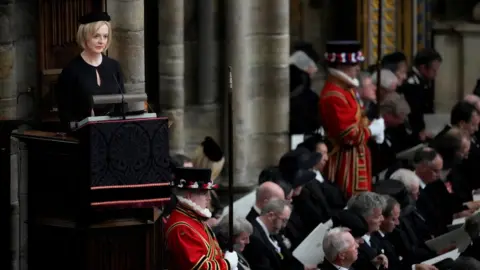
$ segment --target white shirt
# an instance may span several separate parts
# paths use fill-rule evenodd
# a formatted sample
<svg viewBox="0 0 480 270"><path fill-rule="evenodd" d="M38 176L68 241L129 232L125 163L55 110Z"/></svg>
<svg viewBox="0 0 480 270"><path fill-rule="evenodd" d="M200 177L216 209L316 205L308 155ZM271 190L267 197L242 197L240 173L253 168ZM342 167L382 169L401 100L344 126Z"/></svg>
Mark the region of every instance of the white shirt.
<svg viewBox="0 0 480 270"><path fill-rule="evenodd" d="M349 270L349 268L344 268L346 267L339 266L335 264L331 263L333 266L339 270Z"/></svg>
<svg viewBox="0 0 480 270"><path fill-rule="evenodd" d="M420 179L419 184L420 188L423 190L426 186L427 185L423 182L424 181Z"/></svg>
<svg viewBox="0 0 480 270"><path fill-rule="evenodd" d="M362 238L365 242L366 243L370 246L371 246L371 241L370 243L371 237L371 236L366 234L362 236Z"/></svg>
<svg viewBox="0 0 480 270"><path fill-rule="evenodd" d="M256 220L260 225L264 231L264 232L272 245L275 247L277 253L281 253L281 249L277 242L270 237L270 233L265 225L261 220L260 217L257 217Z"/></svg>
<svg viewBox="0 0 480 270"><path fill-rule="evenodd" d="M324 179L320 172L316 170L314 170L314 171L316 175L316 180L320 182L321 183L325 182L324 181Z"/></svg>
<svg viewBox="0 0 480 270"><path fill-rule="evenodd" d="M253 208L255 212L257 212L258 215L262 214L261 213L261 209L255 205L254 204Z"/></svg>

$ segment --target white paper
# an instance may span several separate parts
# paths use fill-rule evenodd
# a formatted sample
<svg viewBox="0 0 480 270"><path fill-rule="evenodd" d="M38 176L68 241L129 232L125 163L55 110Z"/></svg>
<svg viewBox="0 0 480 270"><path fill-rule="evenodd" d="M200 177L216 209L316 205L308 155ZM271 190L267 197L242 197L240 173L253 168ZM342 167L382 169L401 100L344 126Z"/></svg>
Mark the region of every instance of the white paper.
<svg viewBox="0 0 480 270"><path fill-rule="evenodd" d="M304 141L305 137L303 134L298 134L294 135L291 135L290 140L291 150L297 149L295 148Z"/></svg>
<svg viewBox="0 0 480 270"><path fill-rule="evenodd" d="M256 192L255 190L234 202L233 205L234 211L233 216L234 214L234 218L245 218L255 203L256 197ZM229 206L226 206L223 211L222 216L220 217L220 221L224 217L228 215L229 210Z"/></svg>
<svg viewBox="0 0 480 270"><path fill-rule="evenodd" d="M453 260L456 260L460 255L460 253L458 249L454 249L454 250L433 258L426 261L422 262L422 264L433 265L445 259L450 258Z"/></svg>
<svg viewBox="0 0 480 270"><path fill-rule="evenodd" d="M411 148L405 150L397 154L396 157L398 159L403 159L412 160L416 151L424 147L426 147L426 144L419 144Z"/></svg>
<svg viewBox="0 0 480 270"><path fill-rule="evenodd" d="M458 247L459 246L463 246L467 243L471 242L470 236L466 232L463 226L462 227L452 231L444 234L434 239L425 242L426 245L431 249L437 252L444 250L452 246Z"/></svg>
<svg viewBox="0 0 480 270"><path fill-rule="evenodd" d="M307 237L293 252L293 256L297 259L304 265L317 265L322 262L324 257L323 244L323 239L329 227L322 223L315 228Z"/></svg>
<svg viewBox="0 0 480 270"><path fill-rule="evenodd" d="M473 196L473 200L476 201L480 201L480 194L474 194Z"/></svg>
<svg viewBox="0 0 480 270"><path fill-rule="evenodd" d="M448 113L442 114L436 113L438 114L426 114L424 115L424 119L426 126L425 128L427 132L429 132L433 134L434 135L438 134L450 121L450 114Z"/></svg>
<svg viewBox="0 0 480 270"><path fill-rule="evenodd" d="M453 220L451 225L455 225L464 224L467 218L465 217L461 217L463 218L458 218ZM480 215L480 209L476 211L472 216L476 215Z"/></svg>

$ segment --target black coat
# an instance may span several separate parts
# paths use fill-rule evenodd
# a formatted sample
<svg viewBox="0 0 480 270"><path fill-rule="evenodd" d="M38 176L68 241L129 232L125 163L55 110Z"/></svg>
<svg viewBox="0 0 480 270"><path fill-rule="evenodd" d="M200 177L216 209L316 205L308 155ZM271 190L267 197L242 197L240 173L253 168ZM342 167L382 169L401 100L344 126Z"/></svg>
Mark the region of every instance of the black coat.
<svg viewBox="0 0 480 270"><path fill-rule="evenodd" d="M397 254L402 257L404 262L409 265L421 262L432 258L436 256L436 253L431 250L425 245L425 241L431 239L432 237L426 224L424 219L412 205L403 209L400 218L400 225L395 228L393 232L387 235L388 240L394 245Z"/></svg>
<svg viewBox="0 0 480 270"><path fill-rule="evenodd" d="M430 231L433 235L438 236L447 232L448 232L448 226L452 223L454 214L467 209L463 204L463 202L454 194L449 193L443 181L438 180L431 183L427 184L425 188L421 190L417 205L419 211L425 219Z"/></svg>
<svg viewBox="0 0 480 270"><path fill-rule="evenodd" d="M372 261L374 258L381 254L381 249L380 244L374 237L370 237L370 245L366 243L366 242L359 245L358 252L358 257L354 264L353 265L356 269L367 270L378 270ZM381 270L384 267L380 267Z"/></svg>
<svg viewBox="0 0 480 270"><path fill-rule="evenodd" d="M279 270L285 269L286 270L299 270L303 269L303 265L295 259L290 251L285 246L278 236L274 237L280 247L281 251L279 254L273 245L269 240L269 236L266 234L256 219L255 221L251 223L253 227L253 232L250 238L250 243L245 248L243 252L244 257L248 262L252 270L268 270L272 269Z"/></svg>
<svg viewBox="0 0 480 270"><path fill-rule="evenodd" d="M314 180L305 185L300 195L293 198L293 211L288 222L285 232L285 234L290 240L292 244L292 249L296 248L319 224L327 222L335 212L342 210L346 204L345 198L342 192L335 184L328 181L321 182Z"/></svg>
<svg viewBox="0 0 480 270"><path fill-rule="evenodd" d="M404 84L396 89L399 93L403 94L410 107L411 112L408 116L408 119L414 135L418 135L421 131L425 129L424 113L434 113L434 96L433 89L430 82L426 80L421 76L412 70L407 74L407 79Z"/></svg>

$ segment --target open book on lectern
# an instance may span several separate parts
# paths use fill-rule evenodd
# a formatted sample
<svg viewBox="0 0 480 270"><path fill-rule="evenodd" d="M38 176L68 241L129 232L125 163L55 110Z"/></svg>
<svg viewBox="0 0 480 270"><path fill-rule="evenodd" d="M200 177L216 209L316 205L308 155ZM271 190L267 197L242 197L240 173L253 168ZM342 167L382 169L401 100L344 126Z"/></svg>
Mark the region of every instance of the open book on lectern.
<svg viewBox="0 0 480 270"><path fill-rule="evenodd" d="M78 122L71 122L70 126L72 130L78 129L88 123L105 121L112 120L133 119L137 119L154 118L158 116L154 113L146 113L145 110L145 105L144 105L147 100L147 96L144 92L140 94L120 94L98 95L92 95L93 105L102 105L111 104L115 105L114 111L113 111L107 115L95 116L87 117Z"/></svg>

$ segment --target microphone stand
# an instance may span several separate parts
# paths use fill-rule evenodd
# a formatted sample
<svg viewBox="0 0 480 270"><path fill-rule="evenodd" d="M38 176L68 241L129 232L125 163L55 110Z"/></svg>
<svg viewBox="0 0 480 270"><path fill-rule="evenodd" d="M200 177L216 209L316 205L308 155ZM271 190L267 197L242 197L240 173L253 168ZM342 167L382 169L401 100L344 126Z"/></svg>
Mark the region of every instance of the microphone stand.
<svg viewBox="0 0 480 270"><path fill-rule="evenodd" d="M234 251L233 246L234 248L233 224L234 220L233 211L233 197L234 163L234 156L233 133L233 106L232 102L233 88L232 67L228 65L229 82L229 86L227 98L228 120L228 152L229 156L228 163L228 184L229 206L229 211L228 215L229 219L228 227L229 233L229 240L228 246L230 253Z"/></svg>
<svg viewBox="0 0 480 270"><path fill-rule="evenodd" d="M122 116L123 120L126 120L125 105L125 101L124 92L117 79L115 75L115 74L112 73L112 75L116 84L118 88L118 90L121 95L121 101L120 112Z"/></svg>
<svg viewBox="0 0 480 270"><path fill-rule="evenodd" d="M382 50L383 44L382 40L383 22L383 0L379 0L378 16L378 20L377 49L377 73L376 96L377 100L376 112L377 119L381 117L380 107L381 93L380 89L381 87L381 74L382 66L381 68ZM377 143L377 148L378 154L381 154L381 145ZM379 177L379 173L377 170L375 177L376 181L380 181ZM377 160L377 165L381 165L378 159ZM379 168L381 166L376 166Z"/></svg>

